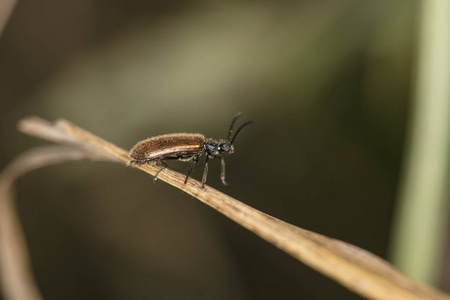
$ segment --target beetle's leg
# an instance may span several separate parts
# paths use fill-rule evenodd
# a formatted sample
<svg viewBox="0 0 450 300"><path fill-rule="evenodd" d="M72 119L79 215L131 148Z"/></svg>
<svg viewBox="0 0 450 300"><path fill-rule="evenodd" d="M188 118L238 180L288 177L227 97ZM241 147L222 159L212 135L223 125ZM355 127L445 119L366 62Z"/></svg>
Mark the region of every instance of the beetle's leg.
<svg viewBox="0 0 450 300"><path fill-rule="evenodd" d="M206 182L208 170L208 161L210 156L208 155L206 155L206 159L205 166L203 174L202 183L202 187L203 189Z"/></svg>
<svg viewBox="0 0 450 300"><path fill-rule="evenodd" d="M168 167L165 161L163 160L159 160L159 161L163 166L164 167L160 169L156 174L153 179L153 182L156 182L157 179L159 174L165 169Z"/></svg>
<svg viewBox="0 0 450 300"><path fill-rule="evenodd" d="M196 155L198 156L194 156L194 157L191 161L188 168L187 173L187 174L184 184L186 184L191 173L195 164L198 162L199 158L200 155Z"/></svg>
<svg viewBox="0 0 450 300"><path fill-rule="evenodd" d="M224 185L227 185L227 182L225 180L225 161L224 157L220 157L221 161L221 172L220 176L221 180Z"/></svg>
<svg viewBox="0 0 450 300"><path fill-rule="evenodd" d="M131 164L136 164L140 165L149 163L151 161L149 160L132 160L128 163Z"/></svg>

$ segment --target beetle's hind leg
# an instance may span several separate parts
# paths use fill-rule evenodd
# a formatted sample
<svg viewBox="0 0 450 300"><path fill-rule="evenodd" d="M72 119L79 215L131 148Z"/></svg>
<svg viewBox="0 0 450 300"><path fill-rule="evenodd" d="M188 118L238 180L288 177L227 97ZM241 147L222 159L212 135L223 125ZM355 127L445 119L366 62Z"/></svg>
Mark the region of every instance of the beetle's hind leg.
<svg viewBox="0 0 450 300"><path fill-rule="evenodd" d="M191 173L195 164L198 162L200 155L196 155L198 156L194 156L190 163L186 174L186 178L184 182L184 184L186 184Z"/></svg>
<svg viewBox="0 0 450 300"><path fill-rule="evenodd" d="M129 160L128 165L136 164L139 165L146 164L152 161L148 160L134 160L134 159L130 161Z"/></svg>
<svg viewBox="0 0 450 300"><path fill-rule="evenodd" d="M159 160L158 162L164 166L155 174L155 175L153 179L153 182L157 182L156 181L159 175L162 171L168 167L168 166L164 160Z"/></svg>

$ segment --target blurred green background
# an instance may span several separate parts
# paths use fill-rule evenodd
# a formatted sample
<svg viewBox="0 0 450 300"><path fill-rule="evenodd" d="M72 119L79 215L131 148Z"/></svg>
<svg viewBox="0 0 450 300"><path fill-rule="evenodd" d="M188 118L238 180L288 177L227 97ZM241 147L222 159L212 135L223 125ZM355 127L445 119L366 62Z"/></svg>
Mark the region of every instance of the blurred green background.
<svg viewBox="0 0 450 300"><path fill-rule="evenodd" d="M17 121L30 114L49 119L64 118L126 149L130 149L137 141L159 134L179 132L200 132L211 138L225 138L231 118L238 110L244 113L241 121L254 120L256 124L243 130L235 145L236 153L227 158L227 187L219 182L220 161L211 161L208 184L264 212L300 227L351 243L387 259L406 148L407 126L411 114L417 63L417 45L421 6L419 1L359 1L355 0L212 2L207 1L73 0L44 0L40 1L19 1L0 39L0 164L2 168L20 152L45 142L21 135L16 129ZM28 174L17 183L17 201L39 286L46 299L360 299L356 295L287 255L186 194L131 168L101 162L78 162L50 167ZM444 257L436 284L450 292L448 273L450 261ZM184 172L188 164L169 163L171 168ZM200 180L203 165L199 163L193 177Z"/></svg>

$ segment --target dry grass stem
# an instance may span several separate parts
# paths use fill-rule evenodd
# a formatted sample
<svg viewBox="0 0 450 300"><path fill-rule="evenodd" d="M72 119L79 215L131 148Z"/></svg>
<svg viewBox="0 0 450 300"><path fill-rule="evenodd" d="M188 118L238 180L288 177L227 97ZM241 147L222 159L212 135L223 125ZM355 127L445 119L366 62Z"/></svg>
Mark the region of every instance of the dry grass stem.
<svg viewBox="0 0 450 300"><path fill-rule="evenodd" d="M0 282L5 299L24 300L40 300L42 298L34 280L29 257L23 232L16 211L14 203L14 181L21 175L41 167L54 164L58 164L67 161L88 159L99 160L104 159L104 155L99 156L95 153L67 146L55 145L35 148L19 156L9 165L5 169L0 175Z"/></svg>
<svg viewBox="0 0 450 300"><path fill-rule="evenodd" d="M261 212L230 197L208 186L202 189L200 182L191 179L184 185L184 175L171 170L165 170L157 178L182 190L215 209L297 259L340 283L349 289L365 297L376 299L450 299L450 296L427 286L415 282L402 274L382 259L366 251L352 245L311 232L286 223ZM59 120L54 126L36 118L30 118L21 122L21 130L27 133L55 141L59 139L66 142L75 139L85 150L88 145L95 148L100 152L126 164L129 162L128 152L64 120ZM150 165L140 165L135 167L154 176L160 168ZM42 125L44 122L48 128L42 132L36 133L33 129L37 123ZM57 130L61 136L45 136L47 131Z"/></svg>

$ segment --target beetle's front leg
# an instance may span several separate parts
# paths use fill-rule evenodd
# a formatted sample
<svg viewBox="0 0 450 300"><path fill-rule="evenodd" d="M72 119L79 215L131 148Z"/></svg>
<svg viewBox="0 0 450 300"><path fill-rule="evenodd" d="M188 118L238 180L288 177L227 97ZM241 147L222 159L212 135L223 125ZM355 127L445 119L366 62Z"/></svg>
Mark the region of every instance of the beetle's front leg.
<svg viewBox="0 0 450 300"><path fill-rule="evenodd" d="M227 182L225 180L225 161L224 157L220 157L221 161L221 172L220 176L221 180L224 185L227 185Z"/></svg>

